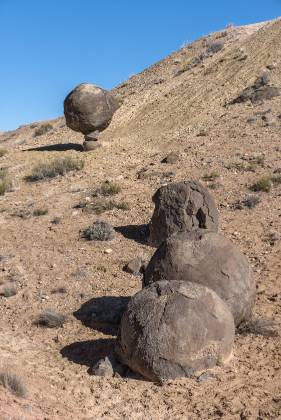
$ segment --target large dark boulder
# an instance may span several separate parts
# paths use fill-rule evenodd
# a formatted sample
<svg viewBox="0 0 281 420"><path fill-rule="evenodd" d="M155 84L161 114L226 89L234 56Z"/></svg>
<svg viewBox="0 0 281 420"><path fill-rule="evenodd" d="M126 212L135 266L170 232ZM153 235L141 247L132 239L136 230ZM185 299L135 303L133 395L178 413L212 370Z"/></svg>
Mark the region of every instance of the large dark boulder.
<svg viewBox="0 0 281 420"><path fill-rule="evenodd" d="M199 372L213 367L217 364L225 362L231 357L234 335L234 325L233 318L226 304L219 298L215 292L199 284L176 281L162 281L153 284L139 292L132 298L122 318L116 351L117 356L121 362L127 365L134 371L153 381L162 381L166 379L173 379L179 377L190 377Z"/></svg>
<svg viewBox="0 0 281 420"><path fill-rule="evenodd" d="M109 92L95 85L85 83L79 85L67 95L64 101L64 112L67 126L73 130L81 132L84 134L88 134L96 130L101 131L105 129L109 124L115 111L119 108L119 101Z"/></svg>
<svg viewBox="0 0 281 420"><path fill-rule="evenodd" d="M218 211L214 200L206 188L200 183L196 181L185 181L183 182L171 183L158 189L152 199L155 204L155 209L149 227L149 239L148 241L151 246L158 246L171 235L178 232L183 231L189 232L199 228L214 231L218 231Z"/></svg>
<svg viewBox="0 0 281 420"><path fill-rule="evenodd" d="M255 299L256 288L247 259L233 243L220 234L212 232L196 231L189 233L181 233L174 235L163 242L154 254L148 265L144 275L144 286L162 280L171 279L197 283L213 289L228 305L232 313L236 326L251 317Z"/></svg>

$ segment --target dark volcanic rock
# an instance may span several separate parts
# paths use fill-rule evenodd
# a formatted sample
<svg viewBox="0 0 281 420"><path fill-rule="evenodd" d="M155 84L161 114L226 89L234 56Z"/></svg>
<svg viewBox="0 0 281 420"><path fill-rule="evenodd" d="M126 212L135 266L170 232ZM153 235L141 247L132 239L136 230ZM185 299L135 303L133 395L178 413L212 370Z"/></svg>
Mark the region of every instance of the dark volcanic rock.
<svg viewBox="0 0 281 420"><path fill-rule="evenodd" d="M281 89L277 87L269 85L270 81L270 76L268 72L264 72L256 81L253 85L248 87L244 89L238 97L233 100L230 104L242 103L249 100L253 103L263 102L264 100L268 100L281 95Z"/></svg>
<svg viewBox="0 0 281 420"><path fill-rule="evenodd" d="M217 364L225 361L231 357L234 335L234 325L233 318L226 304L219 298L215 292L199 284L176 281L164 281L155 283L139 292L131 299L127 310L122 317L116 353L120 361L149 380L158 381L180 377L190 377L196 373L213 367Z"/></svg>
<svg viewBox="0 0 281 420"><path fill-rule="evenodd" d="M137 256L127 263L124 267L124 271L125 271L136 276L137 276L141 275L144 271L146 267L146 262L142 257L138 256Z"/></svg>
<svg viewBox="0 0 281 420"><path fill-rule="evenodd" d="M148 285L161 280L170 279L198 283L212 289L227 303L234 317L235 324L238 325L243 321L249 319L252 314L255 298L256 289L254 280L252 276L249 264L246 258L234 244L220 234L212 232L197 231L189 233L180 233L172 236L162 243L153 256L148 265L144 277L144 286Z"/></svg>
<svg viewBox="0 0 281 420"><path fill-rule="evenodd" d="M100 131L104 130L109 124L115 111L119 108L119 101L109 92L92 84L83 83L79 85L69 93L64 102L64 112L67 126L75 131L79 131L85 134L87 134L97 130Z"/></svg>
<svg viewBox="0 0 281 420"><path fill-rule="evenodd" d="M184 182L172 183L162 187L157 190L152 199L155 204L155 209L149 227L150 232L148 241L151 246L158 246L167 238L171 235L180 231L191 231L199 228L214 231L218 231L218 211L215 203L212 197L206 188L198 182L194 181L186 181Z"/></svg>

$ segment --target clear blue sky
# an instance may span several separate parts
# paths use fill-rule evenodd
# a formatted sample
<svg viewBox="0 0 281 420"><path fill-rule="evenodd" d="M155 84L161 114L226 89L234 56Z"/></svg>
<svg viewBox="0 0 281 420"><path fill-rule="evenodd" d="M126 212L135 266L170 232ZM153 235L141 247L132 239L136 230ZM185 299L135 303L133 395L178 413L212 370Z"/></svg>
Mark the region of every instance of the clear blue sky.
<svg viewBox="0 0 281 420"><path fill-rule="evenodd" d="M177 49L186 41L191 41L201 36L223 28L230 23L238 25L252 23L275 18L281 15L281 0L199 0L195 1L181 0L168 1L164 0L99 0L0 0L0 38L1 42L0 85L0 131L16 128L19 125L33 121L55 117L62 114L62 103L65 96L74 86L82 82L92 82L107 88L111 88Z"/></svg>

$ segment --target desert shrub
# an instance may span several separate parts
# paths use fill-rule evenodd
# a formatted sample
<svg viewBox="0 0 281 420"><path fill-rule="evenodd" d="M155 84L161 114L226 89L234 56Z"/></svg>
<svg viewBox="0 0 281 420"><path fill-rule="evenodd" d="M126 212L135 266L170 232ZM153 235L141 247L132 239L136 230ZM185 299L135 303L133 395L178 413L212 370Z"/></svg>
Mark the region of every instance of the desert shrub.
<svg viewBox="0 0 281 420"><path fill-rule="evenodd" d="M10 297L15 296L17 293L17 288L13 285L7 285L7 287L6 285L1 293L1 295L7 298Z"/></svg>
<svg viewBox="0 0 281 420"><path fill-rule="evenodd" d="M15 374L10 372L4 371L6 372L0 372L0 385L1 385L15 395L22 398L26 397L27 393L27 392L26 388L22 382L22 380Z"/></svg>
<svg viewBox="0 0 281 420"><path fill-rule="evenodd" d="M40 209L35 209L33 212L33 216L37 217L40 216L47 215L48 213L48 209L44 208L38 208Z"/></svg>
<svg viewBox="0 0 281 420"><path fill-rule="evenodd" d="M7 150L2 148L0 148L0 158L7 154Z"/></svg>
<svg viewBox="0 0 281 420"><path fill-rule="evenodd" d="M218 177L219 179L219 174L216 172L212 172L210 173L206 173L202 176L202 180L207 181L215 181Z"/></svg>
<svg viewBox="0 0 281 420"><path fill-rule="evenodd" d="M238 332L243 334L250 334L266 336L278 336L279 326L275 321L271 319L261 318L255 318L243 324L241 324L238 328Z"/></svg>
<svg viewBox="0 0 281 420"><path fill-rule="evenodd" d="M230 170L233 169L243 172L255 172L257 164L256 166L256 164L252 162L247 164L243 162L234 162L227 164L225 167Z"/></svg>
<svg viewBox="0 0 281 420"><path fill-rule="evenodd" d="M216 189L220 188L221 186L221 184L213 182L209 184L208 183L208 188L213 190Z"/></svg>
<svg viewBox="0 0 281 420"><path fill-rule="evenodd" d="M129 206L128 203L124 202L121 202L119 203L115 201L111 200L98 200L93 203L90 205L92 211L96 214L101 214L107 211L109 211L115 209L125 210L129 210Z"/></svg>
<svg viewBox="0 0 281 420"><path fill-rule="evenodd" d="M259 204L261 200L259 196L255 195L253 195L246 197L242 202L243 206L244 206L251 209L252 208L253 208L258 204Z"/></svg>
<svg viewBox="0 0 281 420"><path fill-rule="evenodd" d="M274 185L278 185L281 184L281 175L279 174L276 174L272 175L271 179Z"/></svg>
<svg viewBox="0 0 281 420"><path fill-rule="evenodd" d="M63 157L54 159L49 162L45 162L37 164L33 169L30 175L26 176L26 181L33 182L49 178L53 178L60 175L64 175L68 172L81 170L84 166L84 162L82 160L74 159L70 157Z"/></svg>
<svg viewBox="0 0 281 420"><path fill-rule="evenodd" d="M106 241L114 239L115 233L114 229L113 228L109 223L101 221L97 221L91 226L86 229L82 232L82 236L86 239L92 241Z"/></svg>
<svg viewBox="0 0 281 420"><path fill-rule="evenodd" d="M224 48L224 43L221 41L213 41L208 44L207 51L208 54L212 54L216 53L220 51Z"/></svg>
<svg viewBox="0 0 281 420"><path fill-rule="evenodd" d="M94 191L93 195L96 196L105 196L103 197L112 196L118 194L121 190L121 186L113 182L105 181L101 186Z"/></svg>
<svg viewBox="0 0 281 420"><path fill-rule="evenodd" d="M130 209L130 207L128 203L124 201L118 202L114 200L109 200L105 198L98 198L92 202L81 201L76 205L73 207L83 209L83 211L89 213L93 213L99 215L105 212L115 209L126 211Z"/></svg>
<svg viewBox="0 0 281 420"><path fill-rule="evenodd" d="M67 291L65 287L62 286L54 289L52 289L51 293L54 294L63 294L67 293Z"/></svg>
<svg viewBox="0 0 281 420"><path fill-rule="evenodd" d="M61 314L51 310L49 310L39 315L35 322L36 325L48 328L55 328L62 327L66 320L65 316Z"/></svg>
<svg viewBox="0 0 281 420"><path fill-rule="evenodd" d="M36 130L34 132L34 137L40 136L47 133L48 132L53 129L53 127L50 123L46 123L41 125L39 126L41 127L36 128Z"/></svg>
<svg viewBox="0 0 281 420"><path fill-rule="evenodd" d="M5 193L6 192L11 190L12 186L12 182L8 174L8 173L7 169L0 169L0 195L4 195Z"/></svg>
<svg viewBox="0 0 281 420"><path fill-rule="evenodd" d="M261 191L266 192L270 192L270 191L272 187L272 177L270 176L264 176L256 181L255 183L251 185L250 189L253 191L257 192Z"/></svg>

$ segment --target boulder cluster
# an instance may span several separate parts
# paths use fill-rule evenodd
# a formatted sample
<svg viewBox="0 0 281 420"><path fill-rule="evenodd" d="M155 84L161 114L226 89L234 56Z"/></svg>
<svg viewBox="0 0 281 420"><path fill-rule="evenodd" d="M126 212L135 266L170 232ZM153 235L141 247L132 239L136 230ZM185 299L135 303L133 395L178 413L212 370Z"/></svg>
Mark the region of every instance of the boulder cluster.
<svg viewBox="0 0 281 420"><path fill-rule="evenodd" d="M97 150L102 144L98 141L100 132L107 128L115 112L119 107L119 102L111 93L95 85L87 83L83 83L74 88L67 96L64 101L64 113L67 126L73 130L83 133L85 140L83 144L85 151Z"/></svg>
<svg viewBox="0 0 281 420"><path fill-rule="evenodd" d="M158 247L145 269L142 290L132 297L121 319L116 353L119 360L133 370L150 380L159 381L181 377L192 377L231 359L235 331L235 327L251 318L255 301L255 284L247 259L234 244L218 232L218 211L214 201L206 188L196 181L170 183L160 188L153 197L155 208L150 224L149 243Z"/></svg>

